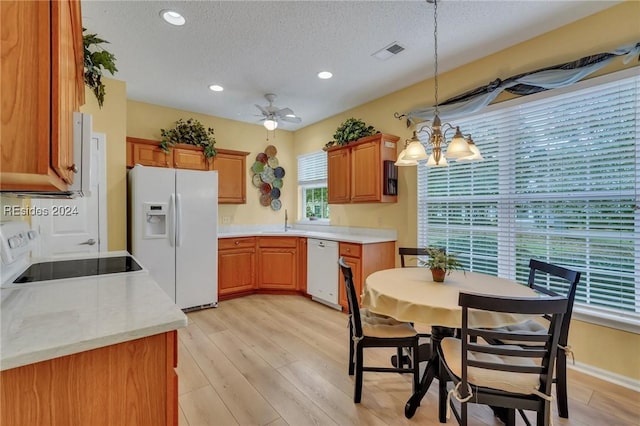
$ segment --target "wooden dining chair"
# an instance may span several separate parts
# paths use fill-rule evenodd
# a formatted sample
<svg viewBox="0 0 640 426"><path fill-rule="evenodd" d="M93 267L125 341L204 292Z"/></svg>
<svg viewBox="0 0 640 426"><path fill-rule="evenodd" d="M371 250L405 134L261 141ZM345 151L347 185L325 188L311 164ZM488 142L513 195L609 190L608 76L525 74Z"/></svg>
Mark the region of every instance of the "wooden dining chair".
<svg viewBox="0 0 640 426"><path fill-rule="evenodd" d="M571 353L568 343L568 338L573 306L578 285L582 273L559 266L533 259L529 259L529 269L528 286L538 292L549 295L564 295L568 300L567 314L563 317L559 339L559 348L557 356L555 376L553 380L556 385L556 395L559 417L568 418L567 373L567 354ZM521 323L500 328L497 330L510 331L522 331L532 333L545 333L547 328L538 321L530 320ZM493 344L519 344L531 347L531 342L506 341L498 339L488 341Z"/></svg>
<svg viewBox="0 0 640 426"><path fill-rule="evenodd" d="M426 256L427 254L424 248L404 247L400 247L398 250L400 256L401 266L402 268L407 267L405 261L405 256Z"/></svg>
<svg viewBox="0 0 640 426"><path fill-rule="evenodd" d="M443 339L438 349L442 374L447 374L455 386L448 392L447 380L440 380L439 386L440 410L439 414L441 419L446 417L442 410L453 410L459 424L467 425L467 404L472 403L501 407L507 409L506 425L515 425L515 409L519 410L528 426L530 424L522 410L536 410L538 426L549 426L551 419L552 381L563 317L567 313L568 300L563 296L526 298L514 298L465 293L460 293L459 304L462 308L462 326L460 338L448 337ZM509 331L471 327L469 319L470 315L478 315L478 311L532 315L546 315L549 319L549 326L544 333L530 333L523 330ZM493 345L479 342L478 337L491 340L508 340L532 342L540 346L526 347L516 345ZM456 409L453 399L460 401L460 413Z"/></svg>
<svg viewBox="0 0 640 426"><path fill-rule="evenodd" d="M412 388L414 393L419 385L418 334L411 324L398 321L392 318L371 313L365 308L360 309L357 301L351 268L345 262L341 256L338 262L343 274L349 310L349 328L350 332L349 353L349 376L355 373L354 402L358 404L361 400L363 377L363 371L409 373L413 375ZM380 348L385 347L396 348L400 355L403 348L410 348L411 362L406 368L401 367L374 367L364 366L364 349L372 347Z"/></svg>

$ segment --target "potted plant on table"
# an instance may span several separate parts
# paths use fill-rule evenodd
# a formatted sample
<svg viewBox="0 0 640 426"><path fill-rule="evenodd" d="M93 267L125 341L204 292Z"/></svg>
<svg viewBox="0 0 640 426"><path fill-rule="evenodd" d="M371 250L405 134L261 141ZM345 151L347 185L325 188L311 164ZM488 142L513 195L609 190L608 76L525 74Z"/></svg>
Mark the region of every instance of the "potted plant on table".
<svg viewBox="0 0 640 426"><path fill-rule="evenodd" d="M463 270L463 265L460 263L455 254L447 254L445 249L438 247L426 247L425 251L429 258L427 261L421 261L421 264L430 268L433 276L433 281L438 282L444 282L445 276L450 274L454 270Z"/></svg>

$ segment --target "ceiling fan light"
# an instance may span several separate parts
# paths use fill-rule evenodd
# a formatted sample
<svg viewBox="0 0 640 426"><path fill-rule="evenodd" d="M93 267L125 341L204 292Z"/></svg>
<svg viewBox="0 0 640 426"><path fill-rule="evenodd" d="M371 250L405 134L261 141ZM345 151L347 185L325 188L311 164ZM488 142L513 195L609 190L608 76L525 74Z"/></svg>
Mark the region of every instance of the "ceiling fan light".
<svg viewBox="0 0 640 426"><path fill-rule="evenodd" d="M278 126L278 122L272 119L266 119L263 124L266 129L270 131L271 131L275 130Z"/></svg>

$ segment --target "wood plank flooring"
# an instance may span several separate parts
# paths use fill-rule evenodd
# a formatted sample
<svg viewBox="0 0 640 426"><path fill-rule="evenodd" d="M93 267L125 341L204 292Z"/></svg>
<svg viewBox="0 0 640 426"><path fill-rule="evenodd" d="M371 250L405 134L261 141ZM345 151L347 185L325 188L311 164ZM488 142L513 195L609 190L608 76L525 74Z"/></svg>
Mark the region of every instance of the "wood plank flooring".
<svg viewBox="0 0 640 426"><path fill-rule="evenodd" d="M439 425L437 411L437 386L432 386L414 417L409 420L404 417L404 406L411 393L410 375L365 372L361 404L352 403L353 379L347 374L348 332L346 315L300 296L266 295L253 295L221 302L218 308L188 313L189 326L179 331L179 426L232 425L305 426L310 425ZM617 426L640 425L640 394L570 370L569 393L570 419L560 419L554 411L554 425L589 426ZM485 425L501 425L488 407L470 404L470 424ZM365 362L369 365L387 366L394 349L366 349ZM458 424L452 417L447 424ZM529 418L535 422L535 415L531 412Z"/></svg>

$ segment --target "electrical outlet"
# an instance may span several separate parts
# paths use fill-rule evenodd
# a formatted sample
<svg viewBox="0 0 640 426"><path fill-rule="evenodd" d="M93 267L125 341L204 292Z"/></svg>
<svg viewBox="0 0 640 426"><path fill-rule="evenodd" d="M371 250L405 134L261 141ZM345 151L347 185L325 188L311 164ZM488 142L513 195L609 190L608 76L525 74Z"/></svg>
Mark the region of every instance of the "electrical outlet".
<svg viewBox="0 0 640 426"><path fill-rule="evenodd" d="M223 225L227 225L231 223L231 217L229 216L222 216L222 223Z"/></svg>

